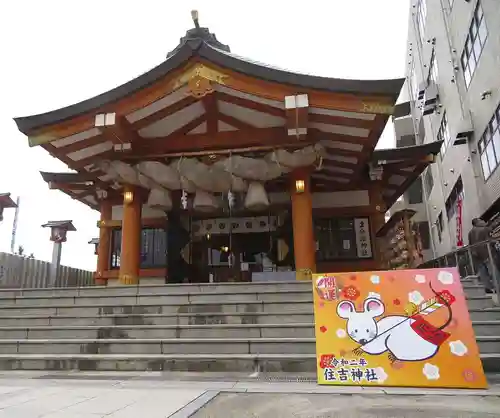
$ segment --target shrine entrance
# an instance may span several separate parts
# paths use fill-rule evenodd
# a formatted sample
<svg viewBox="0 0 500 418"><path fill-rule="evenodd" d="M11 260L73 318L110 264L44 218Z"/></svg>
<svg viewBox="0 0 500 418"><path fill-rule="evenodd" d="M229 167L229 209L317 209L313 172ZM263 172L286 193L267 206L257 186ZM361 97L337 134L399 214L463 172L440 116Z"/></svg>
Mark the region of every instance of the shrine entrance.
<svg viewBox="0 0 500 418"><path fill-rule="evenodd" d="M184 272L183 282L195 283L200 282L246 282L255 281L257 276L282 271L293 271L293 239L291 233L287 234L287 229L291 230L291 221L287 215L277 216L265 216L200 219L194 219L190 221L189 233L190 237L189 242L181 252L182 261L188 265ZM172 265L168 269L172 278Z"/></svg>

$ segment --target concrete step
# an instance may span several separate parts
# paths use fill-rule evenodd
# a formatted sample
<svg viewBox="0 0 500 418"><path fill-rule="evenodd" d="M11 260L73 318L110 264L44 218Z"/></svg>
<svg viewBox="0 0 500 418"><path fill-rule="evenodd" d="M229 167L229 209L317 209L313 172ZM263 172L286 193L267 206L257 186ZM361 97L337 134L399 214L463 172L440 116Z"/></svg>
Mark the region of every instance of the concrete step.
<svg viewBox="0 0 500 418"><path fill-rule="evenodd" d="M203 339L202 343L199 339L149 339L24 339L0 340L0 354L108 354L258 354L262 353L275 354L315 354L315 338L223 338Z"/></svg>
<svg viewBox="0 0 500 418"><path fill-rule="evenodd" d="M142 354L258 354L262 353L275 354L315 354L315 338L204 338L203 340L186 338L160 339L149 338L145 339L78 339L74 339L24 339L0 340L0 354ZM476 336L478 342L480 353L485 354L500 353L500 336Z"/></svg>
<svg viewBox="0 0 500 418"><path fill-rule="evenodd" d="M266 302L271 301L275 302L293 300L312 301L312 291L310 287L305 289L293 290L270 291L266 290L258 292L254 290L229 293L216 292L193 292L182 294L133 295L129 296L112 296L105 293L93 296L21 296L13 298L0 298L0 307L11 306L21 307L28 306L44 306L52 304L61 305L90 306L131 305L163 305L197 303L215 303L220 301L241 303L259 301Z"/></svg>
<svg viewBox="0 0 500 418"><path fill-rule="evenodd" d="M209 295L200 295L194 300L186 302L185 298L189 298L193 296L146 296L142 299L134 297L125 297L112 300L108 298L92 298L92 304L84 304L79 298L65 298L66 304L59 303L61 299L40 298L23 298L21 304L12 303L0 305L0 317L9 316L32 315L62 315L79 316L84 314L98 316L104 313L127 313L131 314L152 313L188 313L221 312L229 313L238 312L265 312L270 309L289 312L308 310L312 312L311 293L305 292L273 293L262 293L223 295L219 294ZM492 298L488 295L484 296L472 296L467 298L469 309L483 309L493 307ZM29 303L29 301L43 300L46 304ZM17 299L8 300L17 303ZM84 298L88 303L90 298Z"/></svg>
<svg viewBox="0 0 500 418"><path fill-rule="evenodd" d="M89 315L99 316L106 314L121 314L188 313L196 314L209 312L230 313L246 313L249 315L256 312L273 312L277 311L286 312L313 312L313 306L311 301L290 299L288 300L280 300L237 302L230 302L220 299L211 303L201 302L141 305L133 305L121 304L115 300L113 305L109 306L105 306L87 305L88 306L70 304L66 305L59 305L55 303L49 305L27 306L1 306L0 313L0 317L28 315L32 316L39 315L47 315L51 316L62 315L72 316Z"/></svg>
<svg viewBox="0 0 500 418"><path fill-rule="evenodd" d="M4 327L15 326L23 327L44 326L80 326L91 325L100 326L123 325L201 325L224 324L259 324L314 323L314 316L310 309L303 312L279 312L275 311L247 313L223 313L219 312L166 314L108 314L104 313L100 316L91 315L73 316L60 315L56 316L40 315L0 316L0 326Z"/></svg>
<svg viewBox="0 0 500 418"><path fill-rule="evenodd" d="M272 292L310 290L312 286L311 282L303 281L293 281L289 282L261 282L253 283L249 282L235 283L216 283L182 284L149 285L133 286L101 286L79 287L55 288L35 288L13 289L0 289L0 298L10 298L23 296L32 297L48 297L52 296L81 297L103 296L107 295L111 297L153 295L173 295L195 293L219 293Z"/></svg>
<svg viewBox="0 0 500 418"><path fill-rule="evenodd" d="M124 338L131 339L171 339L180 338L187 339L222 338L226 339L235 338L314 338L315 334L313 323L251 325L187 325L181 326L145 325L135 326L131 325L102 327L103 326L47 326L24 328L26 327L0 327L0 339L87 339L111 338L116 339Z"/></svg>
<svg viewBox="0 0 500 418"><path fill-rule="evenodd" d="M315 334L313 321L302 323L252 324L221 324L197 325L79 325L59 326L55 325L43 326L0 326L0 340L25 339L99 339L103 338L120 339L170 339L174 338L189 339L196 338L203 339L226 338L314 338ZM473 325L475 334L481 336L500 336L500 321L474 321Z"/></svg>
<svg viewBox="0 0 500 418"><path fill-rule="evenodd" d="M235 355L223 354L179 354L175 355L161 354L39 354L0 354L0 369L5 370L66 370L97 371L180 371L203 372L207 371L218 372L247 372L251 374L257 371L265 372L314 373L316 369L316 354L239 354ZM488 372L500 372L500 353L481 354L484 369Z"/></svg>
<svg viewBox="0 0 500 418"><path fill-rule="evenodd" d="M97 299L113 299L122 298L126 304L134 304L143 302L148 303L147 297L163 298L182 297L189 301L210 301L217 298L217 293L223 297L227 295L236 295L237 301L246 293L251 299L254 294L263 294L263 301L269 294L296 293L308 293L312 296L312 286L310 282L296 281L290 282L244 283L182 284L153 286L131 286L109 287L98 286L74 288L47 288L39 289L35 288L19 289L0 289L0 306L14 303L21 305L26 301L29 305L33 299L36 304L42 305L55 298L61 299L61 304L67 304L71 298L83 304L90 304ZM478 283L471 281L462 282L465 293L469 296L484 296L484 288Z"/></svg>
<svg viewBox="0 0 500 418"><path fill-rule="evenodd" d="M255 312L274 312L278 311L285 312L313 312L313 304L309 301L291 299L286 301L281 300L264 302L260 301L244 302L229 302L222 300L212 303L197 303L150 305L132 305L118 304L107 306L60 305L54 304L42 306L2 306L0 310L0 317L28 315L32 316L39 315L47 315L51 316L62 315L74 316L87 315L99 316L113 314L143 314L166 313L172 314L181 313L202 314L208 312L215 312L231 314L237 312L251 315Z"/></svg>
<svg viewBox="0 0 500 418"><path fill-rule="evenodd" d="M500 308L487 308L483 309L469 309L469 311L470 317L472 321L495 320L500 320Z"/></svg>
<svg viewBox="0 0 500 418"><path fill-rule="evenodd" d="M67 355L59 354L22 354L16 355L0 354L0 369L5 370L69 370L112 371L180 371L203 372L207 371L220 372L245 372L252 373L256 371L269 372L288 372L292 373L316 371L316 355L276 354L239 354L235 355L225 354L181 354L177 355L153 354L74 354Z"/></svg>

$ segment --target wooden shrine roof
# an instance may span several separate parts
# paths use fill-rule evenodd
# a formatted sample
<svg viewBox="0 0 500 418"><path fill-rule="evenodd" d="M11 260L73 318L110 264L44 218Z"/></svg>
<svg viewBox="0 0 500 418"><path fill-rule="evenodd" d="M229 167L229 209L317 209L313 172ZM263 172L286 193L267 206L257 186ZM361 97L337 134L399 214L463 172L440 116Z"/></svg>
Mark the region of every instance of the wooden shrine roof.
<svg viewBox="0 0 500 418"><path fill-rule="evenodd" d="M318 191L357 190L367 178L368 165L385 153L374 150L400 92L404 79L380 80L352 80L321 77L297 73L258 63L231 53L229 47L219 42L209 30L195 25L160 65L131 81L100 95L70 106L42 114L14 119L19 130L28 136L30 145L40 145L74 171L71 175L42 173L47 183L96 208L96 188L116 192L120 187L105 173L96 168L95 163L104 159L125 161L131 165L145 160L162 161L182 156L204 156L218 154L264 153L280 148L293 149L319 143L325 150L321 166L312 174L313 186ZM420 161L410 170L408 165L385 179L384 199L391 204L430 161ZM411 159L417 154L407 156L395 149L400 160ZM281 178L273 186L284 187L286 179Z"/></svg>

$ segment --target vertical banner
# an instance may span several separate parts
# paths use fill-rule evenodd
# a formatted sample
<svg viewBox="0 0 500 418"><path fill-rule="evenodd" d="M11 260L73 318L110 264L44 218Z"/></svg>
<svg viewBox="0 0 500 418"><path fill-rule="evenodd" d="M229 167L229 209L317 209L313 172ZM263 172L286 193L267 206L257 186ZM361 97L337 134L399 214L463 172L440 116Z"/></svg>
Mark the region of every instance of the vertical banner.
<svg viewBox="0 0 500 418"><path fill-rule="evenodd" d="M458 272L455 268L442 269L402 270L329 274L313 274L313 283L318 383L335 385L430 387L449 388L486 388L487 384Z"/></svg>
<svg viewBox="0 0 500 418"><path fill-rule="evenodd" d="M457 201L457 210L456 219L457 241L457 247L462 247L463 245L463 236L462 215L462 209L463 205L462 198L459 194Z"/></svg>
<svg viewBox="0 0 500 418"><path fill-rule="evenodd" d="M356 238L357 254L358 258L371 258L372 256L371 239L370 235L369 220L368 218L355 218L354 221L355 230Z"/></svg>

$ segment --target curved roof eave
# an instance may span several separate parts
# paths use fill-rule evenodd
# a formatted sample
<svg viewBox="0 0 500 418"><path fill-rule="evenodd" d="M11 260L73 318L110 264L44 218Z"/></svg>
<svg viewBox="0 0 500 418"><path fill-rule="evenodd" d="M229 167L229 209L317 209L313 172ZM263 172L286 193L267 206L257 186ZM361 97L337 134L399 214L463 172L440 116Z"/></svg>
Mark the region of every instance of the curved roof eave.
<svg viewBox="0 0 500 418"><path fill-rule="evenodd" d="M253 62L213 47L201 40L188 40L176 52L155 68L128 82L109 91L94 97L72 105L45 113L31 116L14 118L18 129L25 134L42 127L62 122L121 99L152 84L180 66L195 55L221 66L256 78L279 83L293 85L301 87L340 93L357 93L388 96L396 100L404 83L404 79L375 80L356 80L329 78L296 73L271 67L263 64Z"/></svg>
<svg viewBox="0 0 500 418"><path fill-rule="evenodd" d="M288 84L301 87L319 90L323 90L335 93L352 93L389 96L396 102L405 80L404 78L379 80L363 80L331 78L297 73L249 60L229 52L222 51L207 44L203 43L199 51L200 56L216 64L253 77L284 84Z"/></svg>

